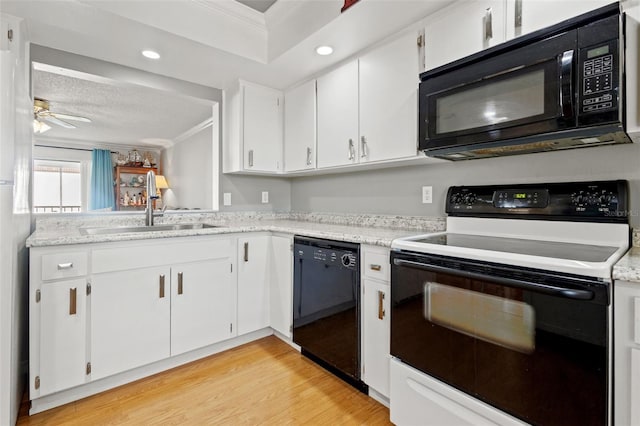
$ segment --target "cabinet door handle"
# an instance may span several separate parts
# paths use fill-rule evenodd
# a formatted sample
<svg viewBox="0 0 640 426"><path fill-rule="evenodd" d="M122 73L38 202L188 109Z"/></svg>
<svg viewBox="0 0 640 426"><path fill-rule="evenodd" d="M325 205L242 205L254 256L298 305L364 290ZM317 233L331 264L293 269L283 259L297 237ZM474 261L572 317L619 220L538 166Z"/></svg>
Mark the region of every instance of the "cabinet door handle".
<svg viewBox="0 0 640 426"><path fill-rule="evenodd" d="M385 313L383 302L385 298L385 293L382 291L378 291L378 317L380 320L384 319Z"/></svg>
<svg viewBox="0 0 640 426"><path fill-rule="evenodd" d="M164 298L165 296L165 275L163 274L162 273L159 277L159 296L160 298Z"/></svg>
<svg viewBox="0 0 640 426"><path fill-rule="evenodd" d="M381 271L382 267L381 265L377 264L370 264L370 269L374 271Z"/></svg>
<svg viewBox="0 0 640 426"><path fill-rule="evenodd" d="M514 22L515 32L516 35L520 35L522 30L521 31L522 25L522 10L523 4L522 0L515 0Z"/></svg>
<svg viewBox="0 0 640 426"><path fill-rule="evenodd" d="M307 147L307 156L306 165L309 166L311 165L312 161L311 162L311 157L312 151L310 147Z"/></svg>
<svg viewBox="0 0 640 426"><path fill-rule="evenodd" d="M248 262L249 258L249 244L250 243L246 242L244 244L244 261L247 262Z"/></svg>
<svg viewBox="0 0 640 426"><path fill-rule="evenodd" d="M69 315L76 315L77 311L77 288L70 288L69 301Z"/></svg>
<svg viewBox="0 0 640 426"><path fill-rule="evenodd" d="M67 262L69 263L60 263L57 265L57 269L60 270L65 270L73 268L73 263L71 262Z"/></svg>
<svg viewBox="0 0 640 426"><path fill-rule="evenodd" d="M484 36L485 40L489 40L493 37L492 28L492 10L491 8L487 8L485 12L484 23Z"/></svg>
<svg viewBox="0 0 640 426"><path fill-rule="evenodd" d="M361 136L361 145L362 151L361 156L362 158L366 158L368 154L368 148L366 140L364 136Z"/></svg>
<svg viewBox="0 0 640 426"><path fill-rule="evenodd" d="M249 167L253 167L254 163L254 150L249 150L248 155L248 159Z"/></svg>
<svg viewBox="0 0 640 426"><path fill-rule="evenodd" d="M178 294L181 295L183 294L183 272L179 272L178 275Z"/></svg>
<svg viewBox="0 0 640 426"><path fill-rule="evenodd" d="M353 160L355 157L354 148L354 144L352 139L349 139L348 150L348 158L349 160Z"/></svg>

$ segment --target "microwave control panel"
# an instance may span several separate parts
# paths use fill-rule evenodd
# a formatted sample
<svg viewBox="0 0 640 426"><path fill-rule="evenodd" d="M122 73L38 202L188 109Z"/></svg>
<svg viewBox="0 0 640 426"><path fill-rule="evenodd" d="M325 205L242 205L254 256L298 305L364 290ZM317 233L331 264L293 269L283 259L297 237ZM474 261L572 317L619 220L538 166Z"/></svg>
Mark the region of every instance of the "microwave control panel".
<svg viewBox="0 0 640 426"><path fill-rule="evenodd" d="M597 124L616 119L619 102L620 57L619 26L619 16L612 16L578 29L578 62L577 66L578 82L578 103L577 108L580 124Z"/></svg>
<svg viewBox="0 0 640 426"><path fill-rule="evenodd" d="M582 113L596 112L601 110L617 108L617 100L614 82L616 78L614 75L615 64L616 60L609 43L591 48L584 49L581 56L586 58L582 63L582 100L580 108Z"/></svg>

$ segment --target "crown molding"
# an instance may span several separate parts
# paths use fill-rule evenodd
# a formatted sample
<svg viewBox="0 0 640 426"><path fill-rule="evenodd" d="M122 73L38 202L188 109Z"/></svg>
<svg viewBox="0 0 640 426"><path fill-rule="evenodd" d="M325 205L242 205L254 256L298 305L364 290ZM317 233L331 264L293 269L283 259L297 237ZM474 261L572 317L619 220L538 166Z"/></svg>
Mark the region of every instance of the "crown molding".
<svg viewBox="0 0 640 426"><path fill-rule="evenodd" d="M300 9L306 6L305 1L303 0L293 1L277 0L264 14L264 18L267 28L271 28L275 26L279 25Z"/></svg>
<svg viewBox="0 0 640 426"><path fill-rule="evenodd" d="M191 0L191 3L202 8L222 14L243 24L250 25L256 29L262 30L266 37L267 29L264 14L254 10L247 6L235 1L213 0Z"/></svg>
<svg viewBox="0 0 640 426"><path fill-rule="evenodd" d="M173 141L174 146L186 140L190 137L209 127L213 126L214 120L215 118L211 117L194 126L183 133L174 138Z"/></svg>

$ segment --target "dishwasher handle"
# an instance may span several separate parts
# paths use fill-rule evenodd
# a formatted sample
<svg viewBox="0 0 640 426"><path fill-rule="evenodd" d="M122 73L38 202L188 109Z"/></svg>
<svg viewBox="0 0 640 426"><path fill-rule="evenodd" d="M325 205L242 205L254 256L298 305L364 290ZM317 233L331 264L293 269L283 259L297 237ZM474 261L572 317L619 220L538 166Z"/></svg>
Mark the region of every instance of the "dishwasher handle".
<svg viewBox="0 0 640 426"><path fill-rule="evenodd" d="M446 267L401 259L394 259L394 265L398 266L402 266L438 273L444 273L465 278L482 280L496 283L510 287L513 287L554 296L577 300L592 300L594 297L594 292L587 290L574 289L537 283L510 278L482 274L474 272L453 269Z"/></svg>

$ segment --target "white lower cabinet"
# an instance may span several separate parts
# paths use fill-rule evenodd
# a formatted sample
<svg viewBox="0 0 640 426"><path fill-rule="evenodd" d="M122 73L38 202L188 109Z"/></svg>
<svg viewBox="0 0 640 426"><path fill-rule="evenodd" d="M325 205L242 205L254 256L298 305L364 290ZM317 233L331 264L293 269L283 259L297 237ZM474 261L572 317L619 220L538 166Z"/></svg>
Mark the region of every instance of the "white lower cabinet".
<svg viewBox="0 0 640 426"><path fill-rule="evenodd" d="M87 380L86 363L86 327L87 323L86 308L86 279L78 279L42 284L40 302L42 307L40 313L40 334L39 357L40 361L38 378L39 386L38 392L41 396L82 384Z"/></svg>
<svg viewBox="0 0 640 426"><path fill-rule="evenodd" d="M361 318L362 338L361 342L362 350L362 379L367 385L385 398L389 398L389 370L390 348L390 284L389 263L390 253L388 249L380 247L362 245L361 250L362 301Z"/></svg>
<svg viewBox="0 0 640 426"><path fill-rule="evenodd" d="M105 377L166 358L170 356L170 319L171 307L170 284L170 267L164 266L97 274L92 277L91 290L91 361L92 367L91 376L93 380Z"/></svg>
<svg viewBox="0 0 640 426"><path fill-rule="evenodd" d="M640 425L640 359L640 283L615 281L613 288L614 298L613 308L614 316L614 346L613 350L614 356L613 369L614 373L613 424L618 425Z"/></svg>
<svg viewBox="0 0 640 426"><path fill-rule="evenodd" d="M265 235L238 238L238 323L237 328L238 335L249 333L269 326L269 285L268 281L269 273L269 257L270 235Z"/></svg>
<svg viewBox="0 0 640 426"><path fill-rule="evenodd" d="M292 337L291 330L293 319L292 297L293 295L293 260L292 249L293 239L289 236L280 236L274 235L271 237L270 260L269 298L270 326L276 331L288 338Z"/></svg>
<svg viewBox="0 0 640 426"><path fill-rule="evenodd" d="M232 274L229 259L217 259L171 266L171 356L183 353L221 341L233 336L232 326L235 312L233 305L235 287L232 282Z"/></svg>
<svg viewBox="0 0 640 426"><path fill-rule="evenodd" d="M397 426L412 425L434 426L493 425L524 425L524 423L457 390L404 364L393 357L390 362L391 385L390 390L391 401L390 408L391 421Z"/></svg>
<svg viewBox="0 0 640 426"><path fill-rule="evenodd" d="M385 397L389 398L389 377L390 323L390 309L389 305L390 295L390 284L369 279L364 279L364 285L363 314L364 318L363 329L363 339L364 343L363 356L363 381Z"/></svg>

